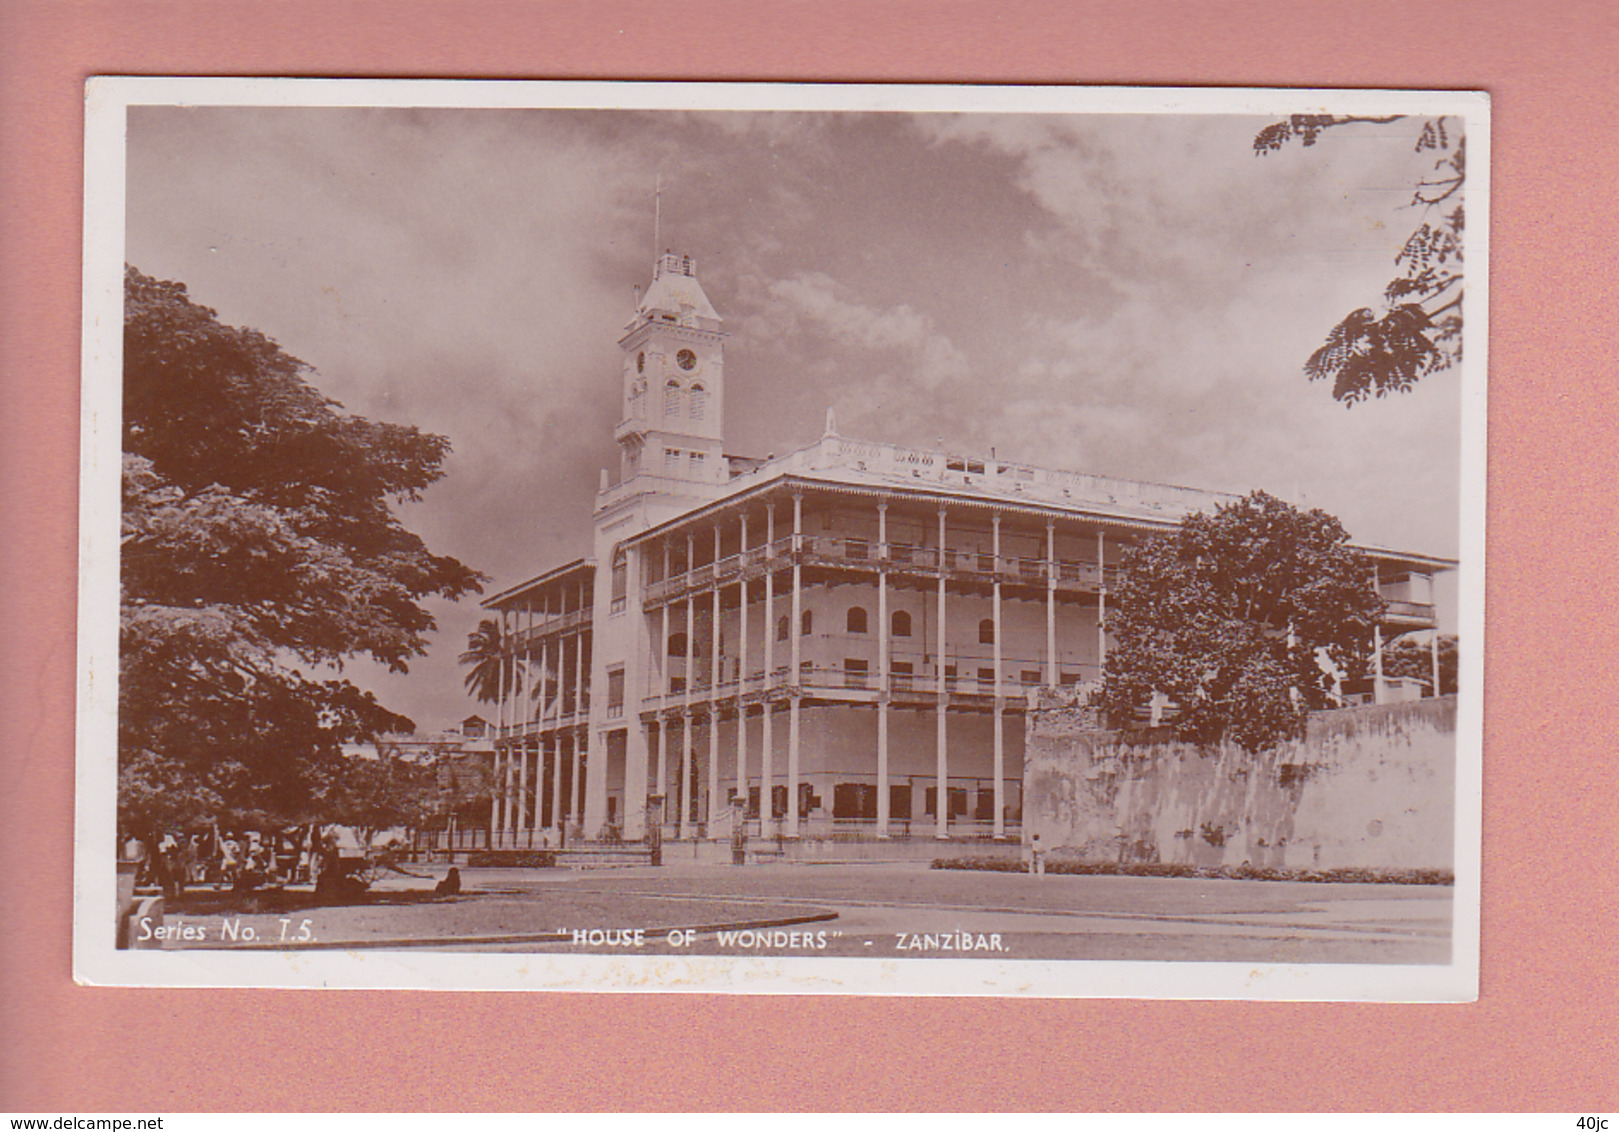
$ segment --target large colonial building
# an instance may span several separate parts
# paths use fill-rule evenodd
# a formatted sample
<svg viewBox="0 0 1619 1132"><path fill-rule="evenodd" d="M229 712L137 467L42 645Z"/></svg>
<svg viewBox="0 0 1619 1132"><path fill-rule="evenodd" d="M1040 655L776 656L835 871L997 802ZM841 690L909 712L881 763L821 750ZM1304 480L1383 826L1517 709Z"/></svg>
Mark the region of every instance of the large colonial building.
<svg viewBox="0 0 1619 1132"><path fill-rule="evenodd" d="M824 436L804 449L761 461L724 452L725 332L687 257L664 254L624 334L619 480L604 477L595 507L593 554L494 595L483 604L499 614L516 693L495 706L496 799L490 825L495 845L535 845L566 824L588 838L642 839L657 822L665 839L727 839L738 819L755 835L805 840L1019 836L1024 707L1030 687L1084 685L1098 681L1109 644L1104 626L1110 581L1131 544L1233 496L844 438L829 415ZM1364 548L1375 565L1375 584L1387 600L1386 634L1435 627L1432 579L1450 560Z"/></svg>

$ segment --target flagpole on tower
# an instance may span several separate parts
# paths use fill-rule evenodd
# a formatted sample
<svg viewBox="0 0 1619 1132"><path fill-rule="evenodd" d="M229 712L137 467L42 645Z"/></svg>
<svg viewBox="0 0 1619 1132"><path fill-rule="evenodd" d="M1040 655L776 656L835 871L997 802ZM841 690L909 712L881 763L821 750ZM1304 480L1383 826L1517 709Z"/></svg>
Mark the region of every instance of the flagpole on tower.
<svg viewBox="0 0 1619 1132"><path fill-rule="evenodd" d="M657 175L655 185L654 259L656 265L661 254L661 170Z"/></svg>

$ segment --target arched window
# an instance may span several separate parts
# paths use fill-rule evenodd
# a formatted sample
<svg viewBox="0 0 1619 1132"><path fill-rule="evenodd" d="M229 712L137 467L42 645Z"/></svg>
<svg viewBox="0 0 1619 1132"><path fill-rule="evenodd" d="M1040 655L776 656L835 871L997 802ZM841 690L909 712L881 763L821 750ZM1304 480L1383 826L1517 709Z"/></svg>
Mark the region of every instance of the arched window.
<svg viewBox="0 0 1619 1132"><path fill-rule="evenodd" d="M905 610L896 610L891 616L891 635L895 637L910 637L912 633L912 622L911 615Z"/></svg>
<svg viewBox="0 0 1619 1132"><path fill-rule="evenodd" d="M982 619L979 624L979 640L981 644L995 644L995 628L993 619Z"/></svg>
<svg viewBox="0 0 1619 1132"><path fill-rule="evenodd" d="M693 420L705 420L706 406L706 389L700 382L691 386L690 415Z"/></svg>
<svg viewBox="0 0 1619 1132"><path fill-rule="evenodd" d="M868 631L867 611L862 608L852 607L847 611L846 620L846 632L864 634Z"/></svg>
<svg viewBox="0 0 1619 1132"><path fill-rule="evenodd" d="M624 549L620 547L615 549L611 569L610 612L615 613L621 612L625 607L627 591L627 557Z"/></svg>
<svg viewBox="0 0 1619 1132"><path fill-rule="evenodd" d="M790 620L789 616L784 614L778 620L776 628L776 640L781 641L788 640L790 629Z"/></svg>
<svg viewBox="0 0 1619 1132"><path fill-rule="evenodd" d="M680 387L678 381L670 380L665 387L664 413L665 417L677 417L680 413Z"/></svg>
<svg viewBox="0 0 1619 1132"><path fill-rule="evenodd" d="M669 635L667 654L671 657L677 657L684 658L688 651L688 640L686 632L676 632Z"/></svg>
<svg viewBox="0 0 1619 1132"><path fill-rule="evenodd" d="M801 635L808 635L812 632L813 616L812 610L806 609L801 612L801 622L800 629Z"/></svg>

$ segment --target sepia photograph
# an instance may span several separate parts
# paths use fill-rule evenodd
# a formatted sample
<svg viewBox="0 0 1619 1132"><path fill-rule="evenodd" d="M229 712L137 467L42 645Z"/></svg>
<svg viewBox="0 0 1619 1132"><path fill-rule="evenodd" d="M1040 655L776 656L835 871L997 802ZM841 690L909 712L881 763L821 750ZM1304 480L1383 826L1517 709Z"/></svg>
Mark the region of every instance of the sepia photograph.
<svg viewBox="0 0 1619 1132"><path fill-rule="evenodd" d="M100 78L88 86L75 976L93 984L1471 1001L1478 971L1489 100L1481 93Z"/></svg>

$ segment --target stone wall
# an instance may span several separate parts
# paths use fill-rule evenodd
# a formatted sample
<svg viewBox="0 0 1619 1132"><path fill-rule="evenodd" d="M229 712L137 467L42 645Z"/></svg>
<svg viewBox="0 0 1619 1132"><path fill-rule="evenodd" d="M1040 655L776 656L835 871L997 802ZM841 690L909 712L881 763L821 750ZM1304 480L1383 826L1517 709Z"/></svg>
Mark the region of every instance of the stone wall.
<svg viewBox="0 0 1619 1132"><path fill-rule="evenodd" d="M1026 716L1024 840L1037 833L1052 856L1121 863L1148 862L1303 869L1322 868L1452 869L1455 748L1455 696L1394 705L1356 707L1312 715L1305 738L1256 756L1230 744L1208 748L1176 740L1167 731L1117 732L1098 730L1093 711L1044 695Z"/></svg>

